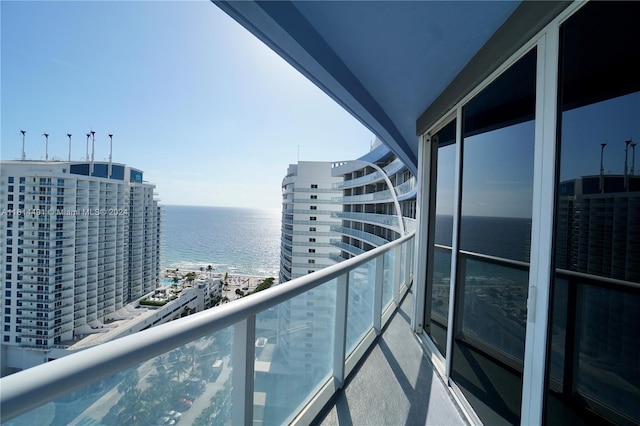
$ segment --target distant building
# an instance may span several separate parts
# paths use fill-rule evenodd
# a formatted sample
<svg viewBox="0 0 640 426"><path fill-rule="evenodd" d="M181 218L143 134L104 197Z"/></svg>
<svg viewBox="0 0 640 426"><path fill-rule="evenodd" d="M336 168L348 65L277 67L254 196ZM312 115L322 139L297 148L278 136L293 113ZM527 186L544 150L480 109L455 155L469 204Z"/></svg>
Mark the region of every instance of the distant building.
<svg viewBox="0 0 640 426"><path fill-rule="evenodd" d="M121 309L127 304L154 290L159 284L160 256L161 210L155 197L155 186L143 180L143 172L125 165L103 162L3 161L1 165L0 186L0 268L4 274L2 285L2 373L26 368L48 361L53 349L100 329L105 321L116 319L127 314Z"/></svg>

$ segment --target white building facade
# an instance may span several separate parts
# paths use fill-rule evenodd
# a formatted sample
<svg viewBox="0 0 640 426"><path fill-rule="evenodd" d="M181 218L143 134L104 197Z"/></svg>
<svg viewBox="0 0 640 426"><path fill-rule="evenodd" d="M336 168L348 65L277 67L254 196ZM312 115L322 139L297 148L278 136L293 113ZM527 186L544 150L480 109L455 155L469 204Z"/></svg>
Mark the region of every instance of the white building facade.
<svg viewBox="0 0 640 426"><path fill-rule="evenodd" d="M338 240L333 240L331 244L340 249L340 258L345 259L353 257L394 240L408 232L415 230L416 198L415 178L402 161L377 139L370 152L357 160L334 164L332 174L343 179L335 187L343 192L340 197L335 198L334 202L341 205L341 211L333 214L343 222L331 228L341 236Z"/></svg>
<svg viewBox="0 0 640 426"><path fill-rule="evenodd" d="M282 226L280 271L279 282L282 283L337 263L335 259L339 252L336 247L331 245L331 240L337 238L336 231L331 229L340 224L340 220L334 215L343 207L332 200L342 192L334 187L342 178L332 176L330 162L312 162L302 161L297 164L290 165L282 184Z"/></svg>
<svg viewBox="0 0 640 426"><path fill-rule="evenodd" d="M0 180L0 234L3 240L0 246L0 269L4 275L2 283L2 374L49 361L53 349L63 347L101 327L104 321L119 318L118 310L128 303L152 291L158 284L159 276L161 211L154 194L155 186L142 180L143 172L124 165L101 162L2 161Z"/></svg>

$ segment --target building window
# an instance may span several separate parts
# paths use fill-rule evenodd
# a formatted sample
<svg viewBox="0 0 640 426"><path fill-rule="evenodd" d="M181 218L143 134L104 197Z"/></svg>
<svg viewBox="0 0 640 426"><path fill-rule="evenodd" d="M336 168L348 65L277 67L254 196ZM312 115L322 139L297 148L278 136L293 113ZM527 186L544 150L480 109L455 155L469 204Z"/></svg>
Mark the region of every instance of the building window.
<svg viewBox="0 0 640 426"><path fill-rule="evenodd" d="M314 249L310 249L312 248L308 249L308 252L310 253L314 253L317 251Z"/></svg>
<svg viewBox="0 0 640 426"><path fill-rule="evenodd" d="M317 206L310 206L310 210L317 210Z"/></svg>
<svg viewBox="0 0 640 426"><path fill-rule="evenodd" d="M309 242L315 243L316 242L316 238L309 238Z"/></svg>
<svg viewBox="0 0 640 426"><path fill-rule="evenodd" d="M311 184L311 188L313 189L317 189L318 187L318 185L316 184Z"/></svg>
<svg viewBox="0 0 640 426"><path fill-rule="evenodd" d="M317 195L310 195L310 199L315 200L317 199Z"/></svg>
<svg viewBox="0 0 640 426"><path fill-rule="evenodd" d="M308 219L311 221L316 221L317 219L318 218L313 216Z"/></svg>
<svg viewBox="0 0 640 426"><path fill-rule="evenodd" d="M638 334L640 319L640 263L637 257L640 247L640 179L635 162L636 145L640 140L640 81L638 74L640 35L636 29L640 6L637 2L590 3L580 9L561 26L558 128L559 152L556 197L554 257L556 269L552 285L548 342L547 390L545 408L546 423L551 424L559 418L579 418L586 424L634 424L640 422L640 408L637 403L640 392L640 348Z"/></svg>
<svg viewBox="0 0 640 426"><path fill-rule="evenodd" d="M316 271L314 270L308 270L308 272L306 273L310 274Z"/></svg>
<svg viewBox="0 0 640 426"><path fill-rule="evenodd" d="M316 227L310 227L309 230L311 232L316 232Z"/></svg>
<svg viewBox="0 0 640 426"><path fill-rule="evenodd" d="M315 263L315 259L308 259L308 263L310 264L314 264Z"/></svg>

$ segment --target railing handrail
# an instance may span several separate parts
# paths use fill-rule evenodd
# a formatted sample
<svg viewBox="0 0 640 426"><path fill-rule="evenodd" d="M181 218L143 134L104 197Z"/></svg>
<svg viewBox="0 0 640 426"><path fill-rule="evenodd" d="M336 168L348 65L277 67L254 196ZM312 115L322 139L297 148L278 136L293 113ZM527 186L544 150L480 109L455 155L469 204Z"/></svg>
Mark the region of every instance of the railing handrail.
<svg viewBox="0 0 640 426"><path fill-rule="evenodd" d="M0 379L0 403L1 423L81 388L134 366L200 338L235 324L332 280L356 268L413 238L415 231L392 242L340 263L241 299L164 324L141 331L22 371Z"/></svg>

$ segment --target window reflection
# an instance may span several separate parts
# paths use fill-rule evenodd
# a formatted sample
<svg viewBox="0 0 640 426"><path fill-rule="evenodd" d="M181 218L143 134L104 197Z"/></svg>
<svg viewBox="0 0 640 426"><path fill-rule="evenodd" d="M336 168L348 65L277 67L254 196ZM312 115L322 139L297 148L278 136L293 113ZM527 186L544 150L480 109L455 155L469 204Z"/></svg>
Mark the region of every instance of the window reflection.
<svg viewBox="0 0 640 426"><path fill-rule="evenodd" d="M640 33L636 30L640 7L639 3L588 3L561 27L560 109L559 156L560 160L555 223L555 256L556 272L553 291L546 419L549 424L588 424L605 420L615 423L640 423L640 310L640 261L640 174L636 169L635 147L640 140L640 78L637 71L640 65ZM601 22L601 30L595 34L583 30L585 22Z"/></svg>
<svg viewBox="0 0 640 426"><path fill-rule="evenodd" d="M456 290L455 333L452 376L485 424L519 423L520 413L528 283L533 185L533 170L535 131L534 115L535 107L536 51L532 50L469 102L463 109L463 160L460 233Z"/></svg>

